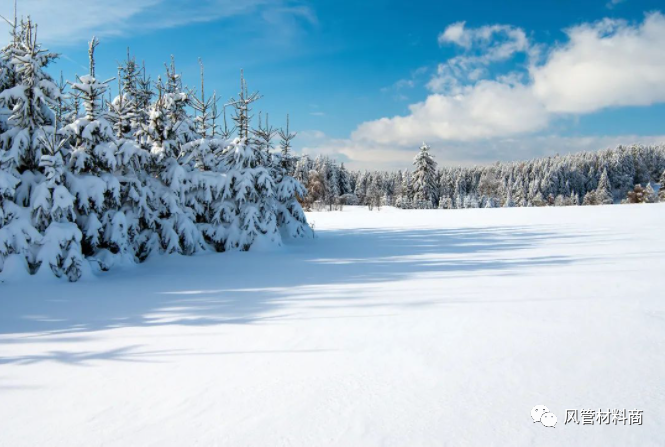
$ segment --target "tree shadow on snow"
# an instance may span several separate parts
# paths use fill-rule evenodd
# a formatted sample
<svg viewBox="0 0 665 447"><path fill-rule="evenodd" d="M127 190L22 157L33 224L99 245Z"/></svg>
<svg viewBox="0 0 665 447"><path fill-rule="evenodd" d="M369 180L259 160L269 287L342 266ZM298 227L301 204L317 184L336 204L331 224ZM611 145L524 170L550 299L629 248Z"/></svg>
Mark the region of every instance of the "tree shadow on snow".
<svg viewBox="0 0 665 447"><path fill-rule="evenodd" d="M185 258L177 256L156 258L134 268L111 271L94 280L75 283L47 283L0 284L0 343L45 342L77 342L94 337L94 332L111 328L168 325L270 324L299 317L289 312L292 302L316 308L325 300L333 300L343 307L381 306L377 303L365 303L354 290L372 283L396 281L418 275L455 277L459 276L516 275L537 267L562 265L580 261L579 257L535 255L531 250L556 239L557 244L574 243L587 235L562 235L553 229L528 227L485 227L469 229L430 229L392 230L366 229L319 232L319 238L311 242L300 241L271 252L261 252L213 254ZM54 360L71 364L85 364L98 358L135 361L132 351L96 353L71 353L56 351L44 354ZM0 363L28 363L44 360L43 356L0 359ZM405 305L429 305L426 301L409 300Z"/></svg>

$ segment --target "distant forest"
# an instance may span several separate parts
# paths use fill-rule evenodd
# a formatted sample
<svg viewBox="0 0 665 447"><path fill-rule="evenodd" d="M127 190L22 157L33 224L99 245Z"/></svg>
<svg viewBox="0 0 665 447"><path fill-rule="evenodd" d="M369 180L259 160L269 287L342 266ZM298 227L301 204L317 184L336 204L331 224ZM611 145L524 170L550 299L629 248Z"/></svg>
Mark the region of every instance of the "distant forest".
<svg viewBox="0 0 665 447"><path fill-rule="evenodd" d="M307 187L308 194L303 200L306 209L335 209L345 205L363 205L371 207L392 206L407 209L445 209L544 206L568 206L622 203L650 203L665 200L665 146L623 146L595 152L584 152L517 162L503 163L499 162L488 166L438 168L428 146L423 144L415 158L413 169L397 171L350 171L329 157L320 156L313 160L307 156L301 157L296 164L293 176Z"/></svg>

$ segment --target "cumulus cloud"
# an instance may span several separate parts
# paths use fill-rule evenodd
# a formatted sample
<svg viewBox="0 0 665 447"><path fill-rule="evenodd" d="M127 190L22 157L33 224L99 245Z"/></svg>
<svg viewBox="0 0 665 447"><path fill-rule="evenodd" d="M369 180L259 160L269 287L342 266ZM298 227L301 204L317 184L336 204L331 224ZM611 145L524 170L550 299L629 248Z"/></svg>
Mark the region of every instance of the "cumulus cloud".
<svg viewBox="0 0 665 447"><path fill-rule="evenodd" d="M465 22L458 22L449 26L439 35L438 40L440 45L451 43L456 44L468 50L475 48L479 48L483 50L482 54L478 59L487 62L503 60L508 58L517 52L521 52L526 51L529 47L529 42L523 29L508 25L499 24L474 28L467 28Z"/></svg>
<svg viewBox="0 0 665 447"><path fill-rule="evenodd" d="M467 28L465 22L458 22L449 26L438 36L439 45L454 44L464 49L464 53L438 65L436 75L428 82L428 88L434 92L441 93L457 93L465 80L476 81L485 77L487 73L486 67L493 63L510 59L517 53L535 54L537 48L531 45L523 29L507 25L498 25L484 26L477 28Z"/></svg>
<svg viewBox="0 0 665 447"><path fill-rule="evenodd" d="M665 101L665 17L658 12L647 16L641 25L631 26L623 21L607 19L593 24L583 24L567 30L568 40L566 44L551 51L545 63L530 69L534 94L551 112L570 113L586 113L613 106L644 106Z"/></svg>
<svg viewBox="0 0 665 447"><path fill-rule="evenodd" d="M639 24L607 19L594 23L579 25L566 30L567 41L546 51L540 63L535 55L541 46L529 41L524 30L506 25L495 25L468 29L463 21L450 25L439 37L439 43L458 45L464 52L440 65L429 85L432 93L423 101L410 105L408 115L380 119L360 124L351 136L351 140L363 143L412 147L424 139L431 143L442 142L460 142L517 136L542 131L556 118L594 112L608 107L648 105L665 101L665 17L659 13L651 13ZM493 62L510 58L518 53L527 54L528 66L488 79L476 71Z"/></svg>
<svg viewBox="0 0 665 447"><path fill-rule="evenodd" d="M385 144L409 145L424 140L430 141L453 140L462 141L528 132L544 128L548 121L548 115L543 106L532 95L530 89L521 84L492 81L482 81L472 86L465 87L457 95L432 94L423 102L411 105L409 115L381 119L361 124L352 135L352 139L360 141L369 141Z"/></svg>

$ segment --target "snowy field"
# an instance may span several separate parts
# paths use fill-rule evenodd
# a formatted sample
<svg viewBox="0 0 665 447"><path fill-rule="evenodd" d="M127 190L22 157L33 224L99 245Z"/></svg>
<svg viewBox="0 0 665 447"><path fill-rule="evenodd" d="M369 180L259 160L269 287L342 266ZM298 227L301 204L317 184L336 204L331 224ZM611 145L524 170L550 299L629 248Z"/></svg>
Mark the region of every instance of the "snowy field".
<svg viewBox="0 0 665 447"><path fill-rule="evenodd" d="M160 258L127 270L113 270L99 278L74 284L58 282L6 282L0 285L0 447L39 446L432 446L665 445L665 204L590 207L410 211L350 209L339 212L309 213L318 237L312 244L300 243L275 251ZM565 409L643 409L643 425L564 425ZM559 418L555 429L530 421L531 407L543 403Z"/></svg>

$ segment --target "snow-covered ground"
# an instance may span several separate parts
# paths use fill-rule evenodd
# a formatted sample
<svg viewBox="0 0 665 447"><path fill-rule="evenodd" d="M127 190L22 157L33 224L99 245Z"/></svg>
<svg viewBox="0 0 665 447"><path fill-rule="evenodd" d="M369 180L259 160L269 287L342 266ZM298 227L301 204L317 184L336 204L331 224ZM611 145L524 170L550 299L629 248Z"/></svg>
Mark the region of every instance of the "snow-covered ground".
<svg viewBox="0 0 665 447"><path fill-rule="evenodd" d="M319 236L314 242L293 244L276 251L161 258L127 270L114 270L99 278L76 283L22 281L0 283L0 446L310 446L665 445L665 204L592 207L409 211L352 209L308 214ZM643 409L643 425L564 425L565 409ZM543 403L559 418L555 429L530 421L531 407Z"/></svg>

